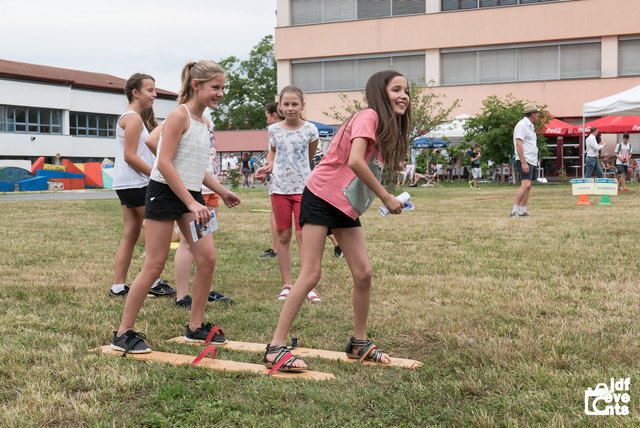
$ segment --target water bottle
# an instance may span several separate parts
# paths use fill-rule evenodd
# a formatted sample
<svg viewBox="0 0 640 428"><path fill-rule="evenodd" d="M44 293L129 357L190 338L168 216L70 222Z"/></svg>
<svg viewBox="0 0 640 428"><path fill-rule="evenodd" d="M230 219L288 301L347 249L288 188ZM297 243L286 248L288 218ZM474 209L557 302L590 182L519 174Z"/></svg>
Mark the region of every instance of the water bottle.
<svg viewBox="0 0 640 428"><path fill-rule="evenodd" d="M410 199L410 194L407 192L403 192L403 193L397 196L396 199L397 199L403 203L407 203ZM390 212L386 206L384 205L383 205L378 208L378 212L383 216L387 216Z"/></svg>

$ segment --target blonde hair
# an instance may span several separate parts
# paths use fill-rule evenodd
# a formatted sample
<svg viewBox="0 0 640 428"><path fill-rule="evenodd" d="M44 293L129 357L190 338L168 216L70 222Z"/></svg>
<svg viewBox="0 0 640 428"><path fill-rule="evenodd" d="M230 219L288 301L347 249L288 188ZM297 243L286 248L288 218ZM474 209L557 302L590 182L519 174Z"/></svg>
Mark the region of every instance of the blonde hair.
<svg viewBox="0 0 640 428"><path fill-rule="evenodd" d="M226 77L225 70L220 65L213 61L209 60L203 60L196 62L188 62L183 68L181 75L182 87L178 99L178 104L183 104L190 100L194 96L194 91L191 84L193 80L197 80L199 82L205 82L220 74Z"/></svg>

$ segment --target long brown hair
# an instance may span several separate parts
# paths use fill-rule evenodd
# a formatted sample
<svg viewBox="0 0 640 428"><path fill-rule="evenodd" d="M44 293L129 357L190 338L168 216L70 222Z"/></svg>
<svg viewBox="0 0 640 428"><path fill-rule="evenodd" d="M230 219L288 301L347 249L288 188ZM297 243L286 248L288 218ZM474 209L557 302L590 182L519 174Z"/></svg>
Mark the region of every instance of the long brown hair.
<svg viewBox="0 0 640 428"><path fill-rule="evenodd" d="M125 85L125 94L130 104L133 100L133 90L141 90L143 81L146 79L150 79L155 82L155 80L151 75L139 73L134 73L127 81ZM153 109L152 107L144 109L143 110L140 115L147 130L150 132L158 126Z"/></svg>
<svg viewBox="0 0 640 428"><path fill-rule="evenodd" d="M196 62L188 62L183 68L181 75L182 87L178 99L178 104L183 104L190 100L194 94L194 91L191 82L196 79L199 82L205 82L213 78L219 74L226 76L224 69L220 65L213 61L209 60L203 60Z"/></svg>
<svg viewBox="0 0 640 428"><path fill-rule="evenodd" d="M368 107L376 111L378 118L378 125L376 131L376 140L377 148L382 157L386 167L395 172L402 170L402 164L408 152L412 120L410 99L404 115L399 116L394 112L387 93L387 86L393 78L398 76L405 77L400 73L394 70L385 70L373 74L368 80L365 91Z"/></svg>

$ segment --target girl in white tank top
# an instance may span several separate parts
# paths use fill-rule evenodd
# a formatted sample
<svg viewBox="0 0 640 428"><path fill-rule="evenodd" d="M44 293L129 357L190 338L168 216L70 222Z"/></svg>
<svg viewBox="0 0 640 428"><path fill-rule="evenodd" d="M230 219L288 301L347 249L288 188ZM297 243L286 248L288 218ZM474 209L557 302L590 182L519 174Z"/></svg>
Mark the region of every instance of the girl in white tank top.
<svg viewBox="0 0 640 428"><path fill-rule="evenodd" d="M146 187L149 181L149 177L154 159L152 152L146 147L145 140L149 133L147 129L157 125L153 116L152 106L156 97L155 84L153 77L144 74L136 73L127 80L125 87L125 93L129 102L127 110L118 120L116 130L116 152L114 169L113 186L121 201L124 226L123 237L116 253L113 284L109 296L125 296L129 289L126 285L127 276L134 248L140 234L144 217Z"/></svg>
<svg viewBox="0 0 640 428"><path fill-rule="evenodd" d="M213 61L189 62L182 70L182 87L178 101L180 105L169 114L163 127L147 195L145 234L146 255L143 268L132 284L126 302L120 326L113 336L112 348L134 353L150 352L150 348L144 341L144 336L134 331L135 322L140 309L154 281L162 271L168 255L174 220L178 222L181 232L186 238L196 261L196 269L193 279L193 296L189 323L186 328L185 340L195 342L204 342L211 332L211 341L223 344L226 339L220 330L210 323L204 324L204 313L212 281L215 262L215 251L211 234L206 235L194 242L191 237L189 223L194 220L203 227L212 217L207 207L195 199L203 200L199 190L203 184L218 194L229 208L241 203L239 198L223 186L206 171L208 162L209 138L208 126L203 114L206 107L215 108L222 97L226 78L224 70Z"/></svg>

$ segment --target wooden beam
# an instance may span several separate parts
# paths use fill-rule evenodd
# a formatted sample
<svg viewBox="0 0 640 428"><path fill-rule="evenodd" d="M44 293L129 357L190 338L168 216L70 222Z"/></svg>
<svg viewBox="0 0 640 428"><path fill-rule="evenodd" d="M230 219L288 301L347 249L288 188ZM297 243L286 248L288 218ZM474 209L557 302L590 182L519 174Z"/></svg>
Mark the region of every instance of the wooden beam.
<svg viewBox="0 0 640 428"><path fill-rule="evenodd" d="M202 367L218 371L229 372L234 372L243 371L267 375L269 370L263 365L220 359L215 359L205 358L196 365ZM152 351L152 352L141 354L128 354L127 358L143 361L155 361L177 365L190 365L195 358L193 355L186 355ZM310 371L297 372L295 373L278 371L271 376L275 378L297 378L310 379L319 381L324 380L335 379L334 375L329 373ZM99 348L91 349L90 352L100 352L104 354L121 357L122 353L111 348L109 344Z"/></svg>
<svg viewBox="0 0 640 428"><path fill-rule="evenodd" d="M307 357L312 358L321 358L349 362L357 362L357 360L348 358L345 352L296 347L290 351L292 354L301 358ZM248 342L228 341L223 344L213 344L217 347L237 351L242 351L258 353L264 353L266 348L266 344ZM391 362L389 365L366 360L361 363L368 364L408 368L419 368L424 364L415 360L391 357ZM172 342L194 345L203 345L202 343L186 342L183 336L170 339L168 340Z"/></svg>

